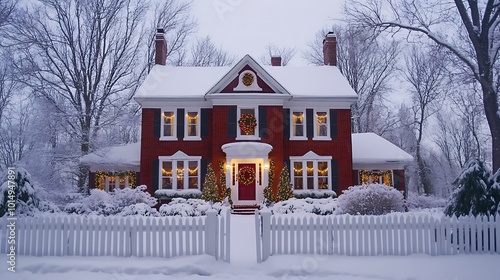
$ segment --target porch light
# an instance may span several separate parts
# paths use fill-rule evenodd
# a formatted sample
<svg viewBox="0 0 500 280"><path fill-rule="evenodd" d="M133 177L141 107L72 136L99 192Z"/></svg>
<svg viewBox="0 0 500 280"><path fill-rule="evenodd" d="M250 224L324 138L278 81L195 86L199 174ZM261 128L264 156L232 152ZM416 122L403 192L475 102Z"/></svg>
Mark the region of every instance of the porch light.
<svg viewBox="0 0 500 280"><path fill-rule="evenodd" d="M268 170L269 168L269 163L265 163L264 165L264 169Z"/></svg>
<svg viewBox="0 0 500 280"><path fill-rule="evenodd" d="M232 166L228 163L227 162L225 166L228 171L231 167Z"/></svg>

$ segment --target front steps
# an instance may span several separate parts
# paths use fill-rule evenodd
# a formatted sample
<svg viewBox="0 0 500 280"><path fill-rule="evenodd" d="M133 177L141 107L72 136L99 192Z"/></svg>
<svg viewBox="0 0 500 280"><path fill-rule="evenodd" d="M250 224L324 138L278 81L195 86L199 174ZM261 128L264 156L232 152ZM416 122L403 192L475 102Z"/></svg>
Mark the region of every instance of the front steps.
<svg viewBox="0 0 500 280"><path fill-rule="evenodd" d="M233 205L232 214L239 215L254 215L256 210L260 209L260 206L258 205Z"/></svg>

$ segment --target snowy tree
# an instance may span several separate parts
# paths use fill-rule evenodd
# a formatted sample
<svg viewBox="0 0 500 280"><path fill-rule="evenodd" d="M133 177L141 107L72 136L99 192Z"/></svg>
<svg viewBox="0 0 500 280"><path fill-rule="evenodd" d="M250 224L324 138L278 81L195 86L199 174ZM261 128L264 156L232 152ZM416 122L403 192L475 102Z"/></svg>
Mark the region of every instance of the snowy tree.
<svg viewBox="0 0 500 280"><path fill-rule="evenodd" d="M235 57L222 49L222 47L217 47L210 37L208 36L201 39L197 39L195 44L191 47L191 59L187 63L187 65L192 66L202 67L217 66L223 66L230 65L234 63Z"/></svg>
<svg viewBox="0 0 500 280"><path fill-rule="evenodd" d="M425 194L431 194L434 192L430 178L430 170L425 161L423 153L422 141L425 133L424 129L429 117L439 110L440 101L442 101L447 91L449 85L447 69L445 67L445 57L439 47L432 47L425 51L420 50L414 47L410 55L405 57L406 66L404 70L404 75L405 79L410 85L410 89L412 104L412 109L414 116L414 127L416 135L416 146L415 153L419 185Z"/></svg>
<svg viewBox="0 0 500 280"><path fill-rule="evenodd" d="M491 172L484 162L479 160L471 160L465 167L462 172L454 182L455 189L444 212L449 216L486 215L498 213L497 212L498 205L500 201L498 186L498 171L495 176L491 176Z"/></svg>
<svg viewBox="0 0 500 280"><path fill-rule="evenodd" d="M426 37L449 51L468 75L477 82L481 89L483 106L492 139L493 168L496 170L500 168L500 100L498 92L500 88L499 70L500 40L500 4L499 0L467 1L460 0L448 1L435 0L425 1L401 0L354 0L345 5L345 13L350 21L356 23L362 28L370 28L377 32L390 32L394 34L404 30L416 35L406 37L417 40L421 37Z"/></svg>
<svg viewBox="0 0 500 280"><path fill-rule="evenodd" d="M32 181L31 176L25 169L20 167L15 167L15 186L14 190L15 204L15 211L16 215L32 215L33 213L39 206L40 201L37 195L35 187ZM11 200L12 196L9 192L9 187L8 172L3 176L2 184L0 187L0 217L2 217L8 213L8 200Z"/></svg>
<svg viewBox="0 0 500 280"><path fill-rule="evenodd" d="M284 66L288 65L295 55L297 51L294 47L279 47L274 44L270 44L265 45L266 53L266 54L262 56L260 60L266 65L271 65L271 58L279 56L281 59L281 65L279 66Z"/></svg>
<svg viewBox="0 0 500 280"><path fill-rule="evenodd" d="M388 112L383 103L387 95L391 90L390 83L393 76L396 72L396 64L400 47L395 40L383 40L383 38L376 38L368 32L358 29L353 25L334 26L333 30L337 38L337 67L346 78L351 86L358 95L358 101L351 107L353 127L353 132L375 132L382 135L392 124L384 121L390 119ZM314 40L308 44L309 48L302 56L314 65L323 65L323 41L329 30L325 28L317 33Z"/></svg>
<svg viewBox="0 0 500 280"><path fill-rule="evenodd" d="M11 19L16 7L16 2L12 0L3 0L1 1L0 2L0 29L4 26L10 23ZM0 46L1 44L3 42L0 42Z"/></svg>
<svg viewBox="0 0 500 280"><path fill-rule="evenodd" d="M9 33L8 40L19 46L20 61L16 65L23 75L22 82L31 89L37 98L47 101L63 123L62 127L76 145L78 151L72 151L70 160L75 163L77 158L92 151L95 147L95 139L104 130L114 125L116 120L124 111L146 71L148 63L143 55L151 38L146 37L144 18L148 15L149 2L126 0L98 0L82 1L70 0L64 1L44 0L26 4L19 13L23 16L18 16ZM173 12L168 20L163 18L154 23L168 23L174 38L170 46L180 45L183 39L175 40L177 27L185 22L185 13ZM85 192L88 168L80 164L78 168L78 187ZM178 8L179 6L172 5L167 7ZM184 11L188 7L180 6ZM183 37L184 33L176 35Z"/></svg>

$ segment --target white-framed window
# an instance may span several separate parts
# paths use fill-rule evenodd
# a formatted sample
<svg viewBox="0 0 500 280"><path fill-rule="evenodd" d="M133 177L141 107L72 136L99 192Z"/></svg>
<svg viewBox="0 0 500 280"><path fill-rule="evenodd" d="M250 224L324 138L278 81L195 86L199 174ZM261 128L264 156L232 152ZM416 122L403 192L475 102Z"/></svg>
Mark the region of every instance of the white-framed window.
<svg viewBox="0 0 500 280"><path fill-rule="evenodd" d="M106 190L104 191L110 192L114 191L116 189L123 189L128 188L135 187L133 184L132 177L129 176L125 174L121 174L119 175L104 175L100 177L99 178L99 189Z"/></svg>
<svg viewBox="0 0 500 280"><path fill-rule="evenodd" d="M330 173L332 156L320 156L311 151L302 156L296 156L290 157L291 164L290 164L293 169L291 174L294 190L332 190Z"/></svg>
<svg viewBox="0 0 500 280"><path fill-rule="evenodd" d="M290 139L293 140L307 140L306 119L306 114L304 109L291 109L290 112Z"/></svg>
<svg viewBox="0 0 500 280"><path fill-rule="evenodd" d="M331 140L330 135L329 114L329 110L323 110L315 109L314 112L314 140Z"/></svg>
<svg viewBox="0 0 500 280"><path fill-rule="evenodd" d="M259 121L258 111L258 107L238 107L237 116L237 140L247 139L256 140L260 140L259 133L258 134L259 129L258 125ZM251 126L249 119L245 121L246 127L245 125L243 129L240 125L240 121L243 117L249 115L255 117L255 126Z"/></svg>
<svg viewBox="0 0 500 280"><path fill-rule="evenodd" d="M199 109L186 109L185 111L184 132L184 140L199 140L201 139L200 134L200 120L201 118Z"/></svg>
<svg viewBox="0 0 500 280"><path fill-rule="evenodd" d="M200 190L201 183L200 178L201 175L200 170L200 163L201 157L197 156L188 156L182 152L178 152L172 156L160 156L159 159L160 174L159 179L159 189L166 189L178 190L189 189L196 189Z"/></svg>
<svg viewBox="0 0 500 280"><path fill-rule="evenodd" d="M176 133L176 109L164 109L162 110L161 119L161 129L160 140L177 140Z"/></svg>

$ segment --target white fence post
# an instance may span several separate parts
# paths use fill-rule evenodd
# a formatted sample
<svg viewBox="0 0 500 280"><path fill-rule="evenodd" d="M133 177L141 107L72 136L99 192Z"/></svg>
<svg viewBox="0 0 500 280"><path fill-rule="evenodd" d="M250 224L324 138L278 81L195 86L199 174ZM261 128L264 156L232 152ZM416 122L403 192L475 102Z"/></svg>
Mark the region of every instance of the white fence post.
<svg viewBox="0 0 500 280"><path fill-rule="evenodd" d="M269 210L265 210L260 212L262 217L262 261L263 261L267 260L270 255L271 247L276 245L274 244L271 245L271 228L270 224L271 220L271 213Z"/></svg>
<svg viewBox="0 0 500 280"><path fill-rule="evenodd" d="M207 214L205 224L206 231L205 234L206 238L205 247L205 251L207 254L215 257L216 255L216 251L215 253L216 248L215 246L217 241L217 237L216 235L218 226L218 222L216 210L211 209L206 212L208 213Z"/></svg>
<svg viewBox="0 0 500 280"><path fill-rule="evenodd" d="M261 263L262 261L262 235L261 222L261 218L259 212L259 210L255 210L255 225L256 243L257 263Z"/></svg>

